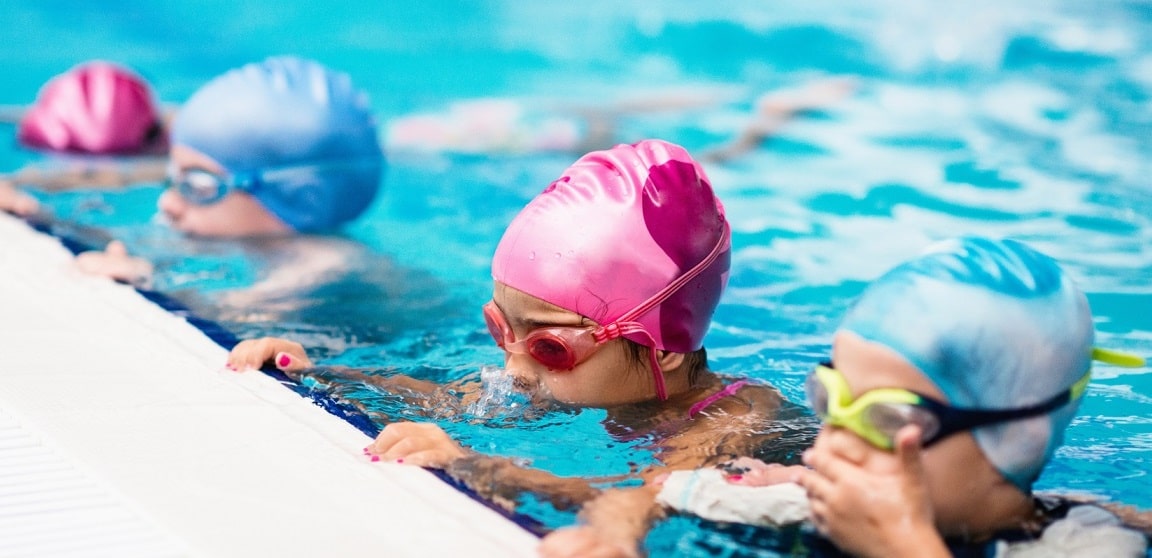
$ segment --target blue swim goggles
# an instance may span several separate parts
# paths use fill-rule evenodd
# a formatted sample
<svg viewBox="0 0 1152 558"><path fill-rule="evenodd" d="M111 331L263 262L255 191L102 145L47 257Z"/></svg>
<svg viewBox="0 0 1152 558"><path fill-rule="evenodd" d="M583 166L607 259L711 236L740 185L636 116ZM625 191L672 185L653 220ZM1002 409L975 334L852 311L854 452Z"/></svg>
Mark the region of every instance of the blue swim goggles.
<svg viewBox="0 0 1152 558"><path fill-rule="evenodd" d="M927 447L951 435L981 427L1050 413L1080 398L1085 391L1090 379L1090 370L1070 387L1045 401L1030 406L1008 409L979 409L954 407L920 393L900 388L883 388L871 390L853 398L848 384L842 373L828 361L819 365L807 378L806 387L808 402L815 413L827 424L848 429L879 449L892 450L895 436L904 425L915 424L921 428L921 446ZM1094 360L1127 367L1139 367L1145 364L1143 359L1120 352L1096 348L1092 355Z"/></svg>
<svg viewBox="0 0 1152 558"><path fill-rule="evenodd" d="M379 165L379 159L366 157L357 159L328 161L308 164L239 172L223 175L203 168L195 167L178 170L170 166L167 173L166 186L174 189L187 201L195 205L204 206L218 203L234 190L251 194L259 191L264 186L289 179L296 179L331 168L364 167Z"/></svg>

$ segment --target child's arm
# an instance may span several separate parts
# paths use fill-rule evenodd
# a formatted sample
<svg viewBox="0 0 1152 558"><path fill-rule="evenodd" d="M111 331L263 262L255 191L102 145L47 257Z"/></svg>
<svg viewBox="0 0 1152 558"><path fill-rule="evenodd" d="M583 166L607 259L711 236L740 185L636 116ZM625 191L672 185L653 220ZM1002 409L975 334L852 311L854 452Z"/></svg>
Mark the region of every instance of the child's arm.
<svg viewBox="0 0 1152 558"><path fill-rule="evenodd" d="M749 122L734 139L725 144L702 155L702 159L709 162L723 162L737 158L759 147L768 139L776 135L779 129L792 119L807 112L824 109L848 96L857 87L852 79L831 79L810 84L797 91L767 93L756 100L754 111Z"/></svg>
<svg viewBox="0 0 1152 558"><path fill-rule="evenodd" d="M483 497L511 509L517 497L525 491L547 499L559 509L566 509L580 505L601 492L592 486L590 479L560 477L544 471L523 467L508 459L479 454L463 447L437 425L429 423L397 422L388 425L364 451L374 461L384 460L411 465L444 469L455 479L464 483Z"/></svg>
<svg viewBox="0 0 1152 558"><path fill-rule="evenodd" d="M48 191L57 191L88 187L103 188L119 188L134 184L162 182L166 175L166 159L158 158L148 158L123 161L94 160L88 161L75 161L47 166L28 165L12 173L0 177L1 179L16 185L25 185Z"/></svg>
<svg viewBox="0 0 1152 558"><path fill-rule="evenodd" d="M226 365L230 369L240 372L259 369L267 364L271 364L294 380L300 380L306 370L315 367L301 344L283 338L266 337L239 342L230 352ZM411 393L428 394L440 388L440 384L398 374L387 376L368 374L354 369L339 367L332 367L330 372L345 379L392 390L405 390ZM405 395L399 391L396 395Z"/></svg>
<svg viewBox="0 0 1152 558"><path fill-rule="evenodd" d="M654 503L659 489L650 484L641 487L608 490L584 506L580 513L583 525L560 529L544 537L540 547L540 555L549 558L573 558L589 556L603 558L635 558L640 556L640 544L646 536L653 522L661 516L661 508Z"/></svg>

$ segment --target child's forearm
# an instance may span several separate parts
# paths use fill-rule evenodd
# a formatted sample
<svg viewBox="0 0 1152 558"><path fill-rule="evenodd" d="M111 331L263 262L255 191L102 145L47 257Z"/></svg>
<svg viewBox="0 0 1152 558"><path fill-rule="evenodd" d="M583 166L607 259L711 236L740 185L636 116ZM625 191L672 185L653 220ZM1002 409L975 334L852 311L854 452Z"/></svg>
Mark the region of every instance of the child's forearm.
<svg viewBox="0 0 1152 558"><path fill-rule="evenodd" d="M658 488L652 485L646 485L637 488L617 489L610 489L585 505L580 514L582 521L596 532L600 538L633 548L638 548L646 537L654 521L662 515L662 510L656 503Z"/></svg>
<svg viewBox="0 0 1152 558"><path fill-rule="evenodd" d="M164 160L140 160L121 163L108 162L82 163L66 166L41 168L34 166L27 166L3 178L15 184L30 186L49 191L63 190L81 187L120 187L140 183L160 182L165 179L166 166Z"/></svg>
<svg viewBox="0 0 1152 558"><path fill-rule="evenodd" d="M509 459L476 453L453 462L445 470L454 478L463 483L483 497L511 507L522 493L528 492L547 499L558 509L569 509L579 506L600 494L600 490L593 487L587 479L561 477L545 471L523 467Z"/></svg>

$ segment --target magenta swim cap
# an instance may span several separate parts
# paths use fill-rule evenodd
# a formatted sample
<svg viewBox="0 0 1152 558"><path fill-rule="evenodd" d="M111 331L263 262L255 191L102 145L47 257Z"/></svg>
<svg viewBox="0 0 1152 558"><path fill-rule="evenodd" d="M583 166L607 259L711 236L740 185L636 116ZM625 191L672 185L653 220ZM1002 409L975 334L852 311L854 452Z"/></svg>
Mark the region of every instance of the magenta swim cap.
<svg viewBox="0 0 1152 558"><path fill-rule="evenodd" d="M21 120L18 131L18 140L27 147L98 154L123 153L138 153L153 149L164 149L162 122L148 86L142 79L127 69L110 63L97 61L83 64L53 78L42 88L34 105Z"/></svg>
<svg viewBox="0 0 1152 558"><path fill-rule="evenodd" d="M493 258L493 278L500 283L598 322L597 341L623 337L652 349L688 353L699 349L727 280L730 261L730 233L721 202L716 198L701 166L680 146L657 140L647 140L589 153L578 160L521 211L506 230ZM659 398L666 399L662 375L652 350L653 371Z"/></svg>

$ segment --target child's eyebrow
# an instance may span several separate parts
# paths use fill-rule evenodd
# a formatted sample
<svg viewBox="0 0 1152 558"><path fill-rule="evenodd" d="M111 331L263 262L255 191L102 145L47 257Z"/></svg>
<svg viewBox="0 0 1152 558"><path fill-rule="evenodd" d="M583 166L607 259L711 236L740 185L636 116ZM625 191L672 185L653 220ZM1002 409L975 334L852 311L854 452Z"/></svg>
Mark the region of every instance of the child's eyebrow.
<svg viewBox="0 0 1152 558"><path fill-rule="evenodd" d="M586 318L581 317L578 323L567 323L543 320L538 320L530 318L519 318L512 320L515 324L531 329L535 329L547 327L577 327L586 326Z"/></svg>
<svg viewBox="0 0 1152 558"><path fill-rule="evenodd" d="M510 324L514 324L522 326L530 330L535 330L541 327L582 327L592 325L592 320L583 316L579 316L579 321L574 323L568 322L560 322L546 321L546 319L537 319L529 317L518 316L507 320Z"/></svg>

